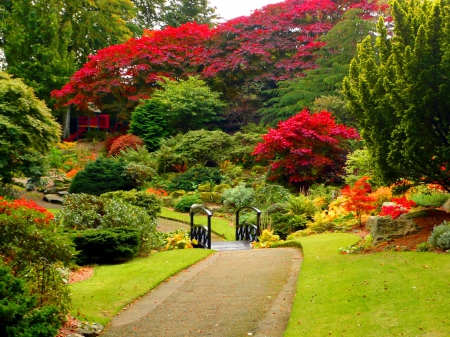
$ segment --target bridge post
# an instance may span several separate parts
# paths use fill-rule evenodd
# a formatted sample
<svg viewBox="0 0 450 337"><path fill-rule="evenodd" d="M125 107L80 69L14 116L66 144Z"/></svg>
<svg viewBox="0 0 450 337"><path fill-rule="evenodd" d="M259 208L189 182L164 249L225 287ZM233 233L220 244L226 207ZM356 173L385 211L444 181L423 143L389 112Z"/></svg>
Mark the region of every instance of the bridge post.
<svg viewBox="0 0 450 337"><path fill-rule="evenodd" d="M191 240L193 239L197 240L199 246L209 249L211 249L211 222L212 212L201 204L193 204L190 208L190 236ZM203 211L207 216L207 227L200 225L194 225L194 215L199 211Z"/></svg>
<svg viewBox="0 0 450 337"><path fill-rule="evenodd" d="M261 217L261 211L255 207L251 206L243 206L236 210L236 240L238 241L242 240L255 241L257 242L260 235ZM256 212L257 216L256 225L254 224L246 223L246 222L241 225L239 218L240 211L244 209L250 209Z"/></svg>

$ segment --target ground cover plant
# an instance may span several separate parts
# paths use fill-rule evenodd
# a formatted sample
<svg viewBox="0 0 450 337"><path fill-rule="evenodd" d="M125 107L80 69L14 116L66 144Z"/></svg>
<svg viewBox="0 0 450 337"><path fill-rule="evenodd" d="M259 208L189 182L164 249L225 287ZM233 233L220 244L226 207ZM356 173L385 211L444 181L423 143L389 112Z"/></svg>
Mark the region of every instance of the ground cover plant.
<svg viewBox="0 0 450 337"><path fill-rule="evenodd" d="M105 324L124 307L148 292L166 279L213 253L211 250L197 249L184 249L167 251L153 254L145 258L137 258L124 264L116 265L99 266L95 267L94 276L90 279L72 284L70 288L73 295L71 313L83 320Z"/></svg>
<svg viewBox="0 0 450 337"><path fill-rule="evenodd" d="M354 244L360 238L350 234L323 234L299 239L305 256L297 286L297 291L288 327L284 336L326 336L330 335L359 336L445 336L450 333L450 329L446 315L447 299L450 294L448 284L450 261L448 254L404 252L387 252L372 254L342 255L338 253L338 248Z"/></svg>

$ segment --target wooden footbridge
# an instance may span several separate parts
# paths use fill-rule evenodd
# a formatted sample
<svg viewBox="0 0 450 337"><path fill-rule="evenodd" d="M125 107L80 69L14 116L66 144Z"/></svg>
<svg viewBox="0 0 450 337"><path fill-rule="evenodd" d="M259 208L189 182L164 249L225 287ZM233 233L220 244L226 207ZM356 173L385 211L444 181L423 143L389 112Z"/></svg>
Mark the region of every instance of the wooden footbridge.
<svg viewBox="0 0 450 337"><path fill-rule="evenodd" d="M260 235L260 221L261 211L255 207L251 206L246 206L239 208L236 212L236 241L212 242L211 237L211 224L212 212L203 205L195 204L190 207L190 236L191 240L196 240L197 242L196 248L201 248L217 250L247 250L251 249L251 242L257 242ZM253 224L245 221L241 222L239 217L240 213L244 209L249 209L256 212L256 223ZM207 225L195 224L195 214L204 212L207 216Z"/></svg>

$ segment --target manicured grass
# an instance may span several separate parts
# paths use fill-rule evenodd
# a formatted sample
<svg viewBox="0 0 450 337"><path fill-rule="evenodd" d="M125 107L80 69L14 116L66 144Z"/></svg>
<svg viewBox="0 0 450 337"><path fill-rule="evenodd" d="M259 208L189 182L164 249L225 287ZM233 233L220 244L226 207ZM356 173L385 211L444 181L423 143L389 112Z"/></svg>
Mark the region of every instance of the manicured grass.
<svg viewBox="0 0 450 337"><path fill-rule="evenodd" d="M71 313L83 320L100 323L104 325L125 306L148 292L166 279L213 253L211 250L199 249L185 249L156 253L144 258L137 258L127 263L116 265L96 266L93 278L70 285L73 303Z"/></svg>
<svg viewBox="0 0 450 337"><path fill-rule="evenodd" d="M360 255L341 255L337 249L357 242L359 238L350 234L323 234L299 239L303 248L305 257L299 277L296 296L288 327L285 336L432 336L450 336L450 319L447 314L450 295L450 256L446 254L405 252L391 252Z"/></svg>
<svg viewBox="0 0 450 337"><path fill-rule="evenodd" d="M211 223L212 231L216 234L223 237L229 241L235 241L235 227L230 226L230 222L226 219L212 216ZM190 224L190 217L188 213L182 213L171 210L163 207L159 216L163 218L186 223ZM195 215L194 220L196 224L200 224L207 225L207 216L200 213Z"/></svg>

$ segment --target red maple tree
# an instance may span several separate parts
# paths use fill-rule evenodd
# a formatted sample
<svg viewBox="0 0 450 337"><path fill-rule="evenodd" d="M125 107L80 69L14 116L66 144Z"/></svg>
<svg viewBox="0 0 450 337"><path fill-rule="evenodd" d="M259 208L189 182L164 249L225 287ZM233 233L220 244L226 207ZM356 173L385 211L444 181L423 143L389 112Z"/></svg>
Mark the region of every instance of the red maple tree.
<svg viewBox="0 0 450 337"><path fill-rule="evenodd" d="M190 75L197 74L207 79L214 90L222 92L224 99L233 104L229 110L240 116L245 110L251 114L258 109L263 90L276 87L276 81L301 76L304 71L314 67L314 51L324 44L316 42L316 38L330 29L341 19L346 10L352 7L361 7L364 11L364 15L369 17L378 11L376 1L360 0L287 0L276 4L268 5L250 15L230 20L211 30L207 25L188 23L176 28L168 27L160 31L147 32L141 39L132 39L123 44L112 46L99 51L81 68L61 90L54 91L52 95L60 105L72 105L82 110L87 110L88 103L92 102L101 109L128 114L134 109L140 99L149 98L154 90L158 88L157 82L162 76L172 78L186 78Z"/></svg>
<svg viewBox="0 0 450 337"><path fill-rule="evenodd" d="M277 129L270 129L268 133L263 136L263 142L257 145L253 153L258 161L265 160L269 161L271 173L271 179L277 179L282 178L291 183L307 186L316 181L335 180L341 175L347 152L345 140L359 138L357 131L344 125L336 124L334 119L330 112L324 111L310 115L309 110L305 109L303 111L285 121L279 122Z"/></svg>
<svg viewBox="0 0 450 337"><path fill-rule="evenodd" d="M370 185L366 181L370 178L366 176L356 181L353 187L347 186L342 190L342 194L347 197L347 201L343 205L344 209L351 212L354 212L360 226L362 225L362 217L368 214L377 207L375 206L376 198L369 196L372 190Z"/></svg>

